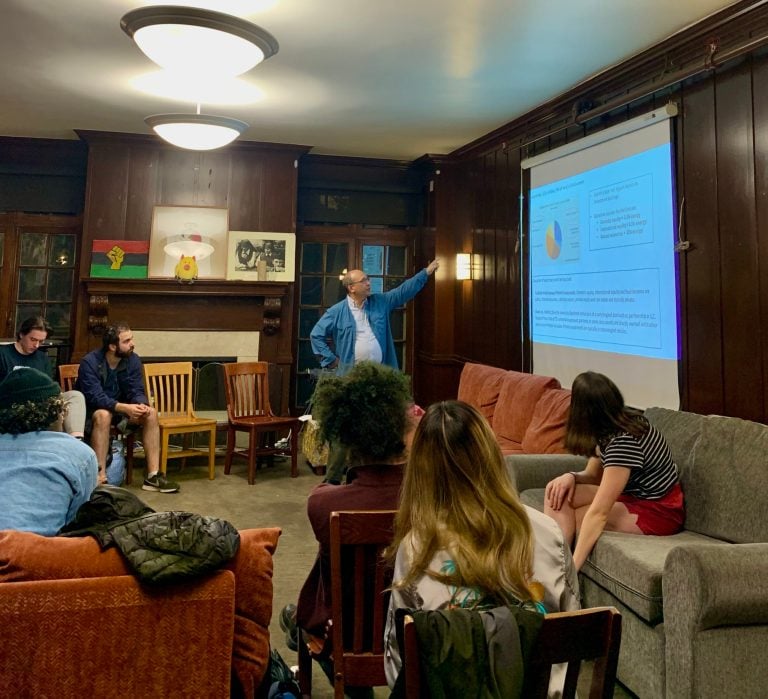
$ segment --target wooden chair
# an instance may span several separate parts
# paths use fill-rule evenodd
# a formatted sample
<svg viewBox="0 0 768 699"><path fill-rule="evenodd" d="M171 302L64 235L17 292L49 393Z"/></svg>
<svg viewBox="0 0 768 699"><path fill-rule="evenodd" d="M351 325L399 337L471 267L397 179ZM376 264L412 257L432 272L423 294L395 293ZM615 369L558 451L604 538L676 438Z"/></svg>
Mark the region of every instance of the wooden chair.
<svg viewBox="0 0 768 699"><path fill-rule="evenodd" d="M114 425L109 432L111 438L123 436L125 441L126 463L125 484L131 484L132 480L133 471L135 435L132 431L122 435L120 434ZM79 370L79 364L63 364L58 366L59 381L62 392L75 390L75 383L77 379Z"/></svg>
<svg viewBox="0 0 768 699"><path fill-rule="evenodd" d="M577 683L582 661L594 660L589 699L608 699L613 696L621 637L621 614L613 607L600 607L546 615L526 669L524 697L534 699L547 697L552 665L568 662L563 699L573 699L576 695ZM404 662L406 697L420 697L422 690L418 641L412 617L406 615L404 626Z"/></svg>
<svg viewBox="0 0 768 699"><path fill-rule="evenodd" d="M157 411L160 431L160 460L159 467L162 473L166 473L168 458L185 458L189 456L197 456L206 453L200 449L187 447L186 440L188 435L201 432L208 433L208 463L209 479L214 480L215 473L216 419L200 418L195 415L192 403L192 362L168 362L162 363L144 364L143 368L146 392ZM185 446L178 450L169 451L169 439L171 435L184 435Z"/></svg>
<svg viewBox="0 0 768 699"><path fill-rule="evenodd" d="M355 511L333 512L330 517L330 545L332 606L331 629L333 653L334 695L337 699L344 698L345 686L387 686L384 665L384 633L392 572L382 559L382 551L392 542L395 511L385 511ZM304 697L311 697L312 659L306 643L299 641L299 684Z"/></svg>
<svg viewBox="0 0 768 699"><path fill-rule="evenodd" d="M226 395L228 420L226 456L224 472L229 475L233 457L245 458L248 463L248 484L254 484L257 457L273 455L291 456L291 477L298 477L298 467L297 463L300 422L298 418L275 416L270 405L267 362L241 362L224 364ZM289 431L288 446L282 447L267 443L268 433L275 433L279 431ZM239 449L236 445L236 432L246 432L248 436L248 447Z"/></svg>

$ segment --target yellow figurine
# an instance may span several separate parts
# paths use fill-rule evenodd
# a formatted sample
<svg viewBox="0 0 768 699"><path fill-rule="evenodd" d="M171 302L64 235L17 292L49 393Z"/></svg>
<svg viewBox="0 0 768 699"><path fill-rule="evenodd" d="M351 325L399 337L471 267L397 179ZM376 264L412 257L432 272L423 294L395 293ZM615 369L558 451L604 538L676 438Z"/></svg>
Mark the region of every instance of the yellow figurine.
<svg viewBox="0 0 768 699"><path fill-rule="evenodd" d="M181 281L192 282L198 277L198 265L194 256L188 256L180 255L180 261L176 264L175 271L175 278Z"/></svg>

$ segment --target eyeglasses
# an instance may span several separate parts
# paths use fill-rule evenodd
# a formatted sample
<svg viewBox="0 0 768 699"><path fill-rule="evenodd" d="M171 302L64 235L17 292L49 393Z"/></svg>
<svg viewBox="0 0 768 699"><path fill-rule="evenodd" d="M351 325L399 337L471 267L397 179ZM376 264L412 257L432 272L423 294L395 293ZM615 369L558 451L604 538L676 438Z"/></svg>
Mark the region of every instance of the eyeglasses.
<svg viewBox="0 0 768 699"><path fill-rule="evenodd" d="M369 281L369 276L365 276L358 280L352 281L349 284L350 286L356 284L363 283Z"/></svg>

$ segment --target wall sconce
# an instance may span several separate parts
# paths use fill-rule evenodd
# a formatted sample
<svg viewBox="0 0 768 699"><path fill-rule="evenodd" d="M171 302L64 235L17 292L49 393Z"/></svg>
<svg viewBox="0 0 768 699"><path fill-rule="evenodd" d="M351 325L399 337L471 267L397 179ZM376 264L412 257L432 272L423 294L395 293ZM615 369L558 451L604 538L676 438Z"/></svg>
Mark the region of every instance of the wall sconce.
<svg viewBox="0 0 768 699"><path fill-rule="evenodd" d="M456 255L456 280L472 280L472 253L460 253Z"/></svg>

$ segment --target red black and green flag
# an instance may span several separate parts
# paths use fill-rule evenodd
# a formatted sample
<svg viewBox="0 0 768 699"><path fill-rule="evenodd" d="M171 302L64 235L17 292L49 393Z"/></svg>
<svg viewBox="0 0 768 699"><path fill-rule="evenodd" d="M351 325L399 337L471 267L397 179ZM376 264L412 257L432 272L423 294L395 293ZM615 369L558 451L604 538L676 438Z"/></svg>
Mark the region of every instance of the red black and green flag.
<svg viewBox="0 0 768 699"><path fill-rule="evenodd" d="M149 241L109 240L93 240L90 277L131 278L147 278L149 245Z"/></svg>

